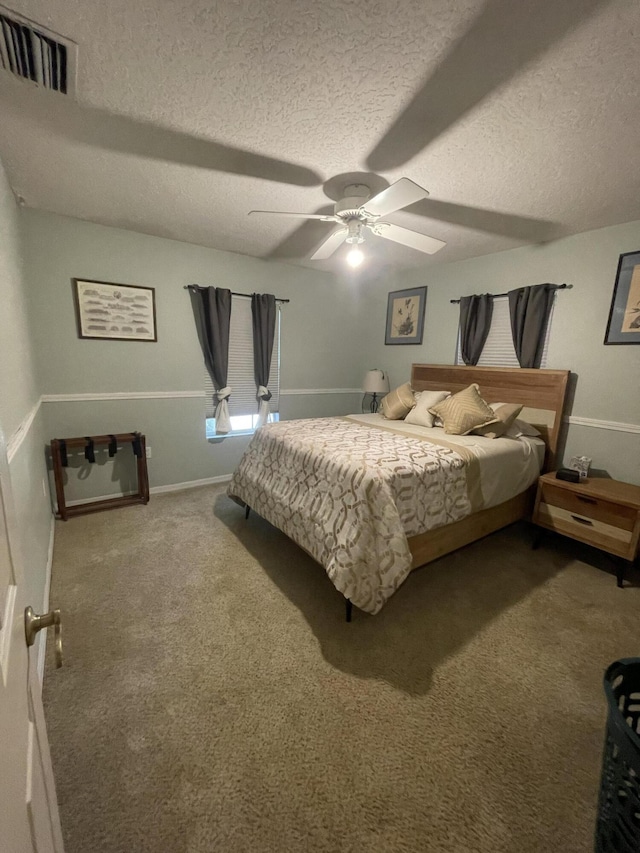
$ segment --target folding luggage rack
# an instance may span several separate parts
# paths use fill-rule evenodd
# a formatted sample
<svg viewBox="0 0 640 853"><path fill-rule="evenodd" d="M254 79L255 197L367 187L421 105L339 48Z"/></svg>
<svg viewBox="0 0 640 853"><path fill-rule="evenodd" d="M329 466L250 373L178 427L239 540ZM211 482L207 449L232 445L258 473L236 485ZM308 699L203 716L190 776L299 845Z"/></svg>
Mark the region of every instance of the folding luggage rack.
<svg viewBox="0 0 640 853"><path fill-rule="evenodd" d="M149 500L149 487L146 456L146 440L144 435L138 432L56 439L51 440L51 451L58 509L57 517L63 520L79 515L136 504L147 504ZM107 445L109 457L114 457L118 451L118 444L131 444L136 461L138 484L137 493L114 497L67 506L64 491L63 468L68 466L67 453L68 449L84 448L85 459L90 463L95 462L95 446Z"/></svg>

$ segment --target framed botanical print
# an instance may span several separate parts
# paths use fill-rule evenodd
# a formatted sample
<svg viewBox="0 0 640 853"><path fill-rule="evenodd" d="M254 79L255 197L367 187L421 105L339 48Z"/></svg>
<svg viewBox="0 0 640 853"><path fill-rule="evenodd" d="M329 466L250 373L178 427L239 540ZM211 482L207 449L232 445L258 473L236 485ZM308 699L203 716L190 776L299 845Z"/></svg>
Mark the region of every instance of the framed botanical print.
<svg viewBox="0 0 640 853"><path fill-rule="evenodd" d="M135 286L80 279L73 279L74 297L79 338L146 341L157 342L155 300L155 288Z"/></svg>
<svg viewBox="0 0 640 853"><path fill-rule="evenodd" d="M604 344L640 344L640 250L620 255Z"/></svg>
<svg viewBox="0 0 640 853"><path fill-rule="evenodd" d="M385 344L422 344L427 292L427 286L390 292L388 296Z"/></svg>

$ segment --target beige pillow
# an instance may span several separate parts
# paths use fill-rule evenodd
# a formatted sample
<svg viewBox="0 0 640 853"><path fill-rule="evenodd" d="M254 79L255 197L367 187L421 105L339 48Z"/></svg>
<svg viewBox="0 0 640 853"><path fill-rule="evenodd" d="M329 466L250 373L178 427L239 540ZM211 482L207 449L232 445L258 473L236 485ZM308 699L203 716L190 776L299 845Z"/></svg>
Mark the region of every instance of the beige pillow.
<svg viewBox="0 0 640 853"><path fill-rule="evenodd" d="M381 404L382 408L382 412L385 418L393 420L403 419L415 404L415 400L411 386L409 381L388 393L383 399Z"/></svg>
<svg viewBox="0 0 640 853"><path fill-rule="evenodd" d="M479 392L479 386L475 383L430 408L431 415L442 417L445 432L449 434L465 435L475 428L484 425L497 422L498 418L491 407L484 401Z"/></svg>
<svg viewBox="0 0 640 853"><path fill-rule="evenodd" d="M416 395L416 404L412 410L406 415L405 422L426 427L434 427L434 416L430 413L429 409L450 396L450 391L423 391Z"/></svg>
<svg viewBox="0 0 640 853"><path fill-rule="evenodd" d="M502 436L506 433L522 410L523 406L516 404L502 404L499 406L491 406L494 410L497 422L484 425L476 428L472 430L472 434L479 435L492 439Z"/></svg>

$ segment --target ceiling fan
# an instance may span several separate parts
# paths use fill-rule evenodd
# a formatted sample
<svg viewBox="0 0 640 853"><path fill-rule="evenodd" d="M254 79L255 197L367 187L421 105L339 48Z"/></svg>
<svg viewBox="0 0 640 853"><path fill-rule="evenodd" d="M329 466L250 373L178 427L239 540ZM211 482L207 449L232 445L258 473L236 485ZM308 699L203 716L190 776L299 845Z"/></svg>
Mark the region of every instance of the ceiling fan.
<svg viewBox="0 0 640 853"><path fill-rule="evenodd" d="M395 118L363 161L369 170L380 173L400 167L412 159L472 109L611 0L528 0L518 3L508 0L473 0L480 9L468 28L450 47L401 112ZM167 162L303 187L322 186L323 176L309 167L170 128L78 102L31 87L4 85L0 74L0 113L26 116L36 134L51 134L100 149ZM428 193L404 177L381 193L369 198L369 187L347 186L332 215L318 214L278 214L305 219L318 219L337 223L342 227L329 236L312 257L319 259L329 257L344 240L358 241L366 231L425 252L437 251L443 243L379 219L418 200L411 213L469 228L537 242L556 236L554 223L481 208L427 199ZM293 234L277 249L276 257L300 257ZM415 187L421 194L411 197L407 187ZM313 225L308 221L298 231ZM479 67L477 56L485 58ZM296 250L288 255L289 245ZM411 201L403 201L404 192Z"/></svg>
<svg viewBox="0 0 640 853"><path fill-rule="evenodd" d="M357 246L365 241L365 235L368 230L376 235L431 255L447 245L442 240L384 221L383 217L427 197L429 192L407 178L402 178L371 198L369 187L363 184L350 184L345 187L343 198L336 202L333 214L311 214L258 210L252 210L248 214L274 215L302 219L312 219L336 223L340 226L332 232L312 255L310 260L323 260L328 258L345 242L353 246L346 260L353 266L358 266L363 258Z"/></svg>

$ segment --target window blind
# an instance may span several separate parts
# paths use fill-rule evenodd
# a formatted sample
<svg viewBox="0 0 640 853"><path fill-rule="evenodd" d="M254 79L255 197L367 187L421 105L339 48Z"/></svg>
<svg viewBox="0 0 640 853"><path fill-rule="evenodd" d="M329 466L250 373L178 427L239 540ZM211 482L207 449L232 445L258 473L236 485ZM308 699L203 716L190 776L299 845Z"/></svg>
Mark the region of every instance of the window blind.
<svg viewBox="0 0 640 853"><path fill-rule="evenodd" d="M480 358L477 366L520 367L514 348L510 320L508 297L494 297L491 327ZM541 365L542 369L547 366L548 347L553 315L553 307L549 317L546 332ZM458 337L456 351L456 364L463 365L461 352L460 333L458 328Z"/></svg>
<svg viewBox="0 0 640 853"><path fill-rule="evenodd" d="M228 403L230 416L250 415L257 414L258 406L254 373L253 340L251 299L232 297L230 327L228 382L232 389ZM272 395L269 405L272 413L279 412L280 325L281 307L277 304L276 323L273 350L270 369L269 389ZM215 408L213 396L215 392L213 384L206 367L204 371L205 377L204 383L206 398L206 419L214 418Z"/></svg>

